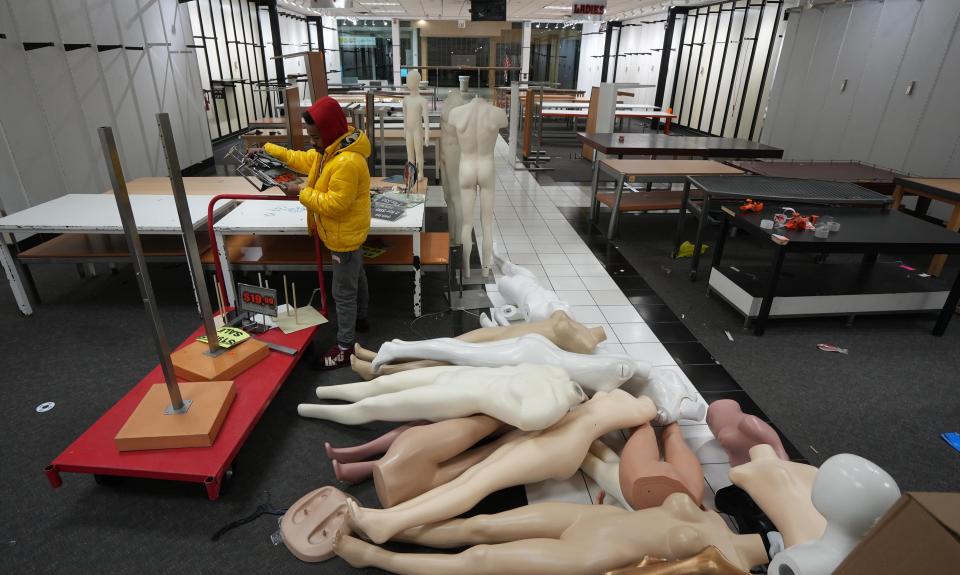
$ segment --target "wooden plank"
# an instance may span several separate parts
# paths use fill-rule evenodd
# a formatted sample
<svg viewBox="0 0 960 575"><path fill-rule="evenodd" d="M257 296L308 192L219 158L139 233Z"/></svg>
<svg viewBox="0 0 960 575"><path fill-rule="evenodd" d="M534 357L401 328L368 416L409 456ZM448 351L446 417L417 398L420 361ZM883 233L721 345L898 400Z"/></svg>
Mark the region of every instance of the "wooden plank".
<svg viewBox="0 0 960 575"><path fill-rule="evenodd" d="M594 86L591 90L588 111L588 116L586 124L586 132L591 133L596 131L596 119L598 110L599 88ZM583 158L588 159L593 159L593 148L586 144L583 144L581 153Z"/></svg>
<svg viewBox="0 0 960 575"><path fill-rule="evenodd" d="M120 261L130 258L125 236L118 234L62 234L18 254L18 259L27 263L54 260L101 261ZM142 235L141 240L145 258L161 258L168 259L185 257L182 238L174 235ZM208 235L206 231L196 234L198 249L202 254L208 250L210 244Z"/></svg>
<svg viewBox="0 0 960 575"><path fill-rule="evenodd" d="M300 150L304 149L305 143L305 138L303 134L304 129L300 104L299 90L296 86L285 89L287 121L286 128L288 134L291 134L290 143L291 148L295 150Z"/></svg>
<svg viewBox="0 0 960 575"><path fill-rule="evenodd" d="M311 98L315 101L323 97L328 95L325 60L322 52L308 52L305 56L305 62Z"/></svg>
<svg viewBox="0 0 960 575"><path fill-rule="evenodd" d="M602 161L603 165L619 173L629 176L653 176L700 175L738 175L744 173L741 169L711 160L644 160L607 158Z"/></svg>
<svg viewBox="0 0 960 575"><path fill-rule="evenodd" d="M527 91L525 98L524 113L524 120L522 144L522 155L524 159L529 158L531 150L532 140L532 133L534 98L534 91Z"/></svg>

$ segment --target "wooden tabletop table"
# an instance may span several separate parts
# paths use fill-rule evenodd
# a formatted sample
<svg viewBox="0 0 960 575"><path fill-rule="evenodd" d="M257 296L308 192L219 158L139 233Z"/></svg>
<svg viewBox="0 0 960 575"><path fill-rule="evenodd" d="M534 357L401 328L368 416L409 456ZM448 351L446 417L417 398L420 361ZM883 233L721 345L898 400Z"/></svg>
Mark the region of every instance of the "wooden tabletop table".
<svg viewBox="0 0 960 575"><path fill-rule="evenodd" d="M939 201L952 205L953 209L946 225L947 229L954 232L960 231L960 178L923 178L897 177L894 181L893 207L897 210L901 206L904 195L908 194ZM928 269L930 275L939 276L942 272L947 258L947 254L938 254L933 257Z"/></svg>

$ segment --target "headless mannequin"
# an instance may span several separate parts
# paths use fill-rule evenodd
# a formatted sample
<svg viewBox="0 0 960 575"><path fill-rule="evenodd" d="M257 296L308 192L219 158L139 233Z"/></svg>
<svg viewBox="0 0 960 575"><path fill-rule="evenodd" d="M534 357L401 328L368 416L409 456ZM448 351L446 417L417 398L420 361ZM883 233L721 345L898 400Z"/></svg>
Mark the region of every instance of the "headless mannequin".
<svg viewBox="0 0 960 575"><path fill-rule="evenodd" d="M571 314L570 305L560 299L555 292L547 290L538 282L532 272L505 259L495 251L494 256L503 275L497 278L498 291L508 303L517 306L522 317L528 322L540 321L550 316L559 309Z"/></svg>
<svg viewBox="0 0 960 575"><path fill-rule="evenodd" d="M704 487L703 473L699 460L686 444L678 425L674 423L665 427L662 434L664 462L660 460L661 454L653 428L649 425L641 426L635 430L625 445L619 457L605 446L596 442L584 461L582 468L605 490L630 509L642 509L659 506L671 493L687 493L699 506L702 502Z"/></svg>
<svg viewBox="0 0 960 575"><path fill-rule="evenodd" d="M644 362L638 362L624 355L590 355L565 352L539 333L529 333L520 337L484 343L471 343L449 338L407 342L396 340L384 343L372 363L374 373L378 372L379 366L403 359L424 359L442 361L459 365L486 367L527 363L555 365L562 367L573 381L592 391L608 391L616 388L635 375L645 380L649 374L651 366Z"/></svg>
<svg viewBox="0 0 960 575"><path fill-rule="evenodd" d="M671 560L653 559L649 557L636 566L607 572L603 575L688 575L692 574L703 575L748 575L748 573L731 562L714 546L708 546L695 556L685 559Z"/></svg>
<svg viewBox="0 0 960 575"><path fill-rule="evenodd" d="M461 194L461 214L462 218L461 241L463 248L463 272L465 277L470 277L470 258L472 250L472 235L476 197L479 188L483 232L482 255L482 271L484 278L488 275L492 257L492 226L496 179L493 154L499 130L507 126L507 117L505 112L478 97L452 110L449 115L449 123L456 131L460 149L459 187Z"/></svg>
<svg viewBox="0 0 960 575"><path fill-rule="evenodd" d="M447 210L450 245L460 245L460 237L462 225L461 218L461 208L459 180L460 150L456 129L449 124L449 115L453 109L464 104L465 100L458 89L452 89L443 102L441 114L441 144L440 148L442 168L442 187Z"/></svg>
<svg viewBox="0 0 960 575"><path fill-rule="evenodd" d="M365 382L316 388L319 399L338 399L356 402L348 405L328 405L300 404L297 411L301 416L325 419L348 425L356 425L376 420L391 421L410 421L420 419L438 421L476 414L486 414L523 430L539 430L548 427L562 418L570 408L586 399L583 390L569 379L562 369L551 366L520 365L500 368L435 367L384 376Z"/></svg>
<svg viewBox="0 0 960 575"><path fill-rule="evenodd" d="M790 547L777 554L771 563L769 573L778 575L788 573L796 575L829 575L842 562L874 524L889 510L900 497L900 490L891 476L870 461L852 454L837 454L823 463L817 473L812 492L813 504L826 519L828 525L821 538Z"/></svg>
<svg viewBox="0 0 960 575"><path fill-rule="evenodd" d="M781 460L770 445L759 444L749 450L751 461L731 469L728 475L734 484L746 491L779 530L787 547L815 539L822 535L826 527L826 521L813 505L811 493L817 470L814 466Z"/></svg>
<svg viewBox="0 0 960 575"><path fill-rule="evenodd" d="M685 494L674 494L659 507L638 511L625 511L611 506L550 503L530 505L493 515L483 515L415 528L401 534L397 539L435 547L478 545L458 554L393 553L350 536L340 535L335 545L336 553L354 567L374 566L403 575L448 575L452 573L467 575L592 575L638 562L647 554L671 559L692 557L709 545L715 546L735 565L745 570L768 561L759 536L732 534L718 513L700 510Z"/></svg>
<svg viewBox="0 0 960 575"><path fill-rule="evenodd" d="M540 334L564 351L583 354L592 354L598 344L606 340L606 335L602 327L588 328L572 319L563 311L556 311L547 319L531 323L521 323L513 325L479 328L456 337L457 340L472 343L482 343L513 338L530 333ZM374 377L372 362L376 357L376 353L365 349L355 344L355 359L352 363L353 370L366 379ZM412 369L416 369L442 363L431 360L423 360L414 362L384 365L380 366L380 373L389 374Z"/></svg>
<svg viewBox="0 0 960 575"><path fill-rule="evenodd" d="M729 455L731 466L737 466L749 461L749 451L754 445L765 444L772 446L778 457L784 460L789 460L778 434L770 425L755 416L743 413L740 406L735 400L721 399L711 403L707 411L706 422L720 444Z"/></svg>
<svg viewBox="0 0 960 575"><path fill-rule="evenodd" d="M419 72L415 70L410 70L407 75L406 84L411 94L403 98L403 117L406 146L407 160L415 163L417 167L417 179L424 178L424 145L429 145L429 114L427 101L419 92L419 86L421 78Z"/></svg>
<svg viewBox="0 0 960 575"><path fill-rule="evenodd" d="M334 448L328 442L324 444L326 454L329 459L338 461L344 463L361 462L371 458L384 454L390 447L395 440L405 431L416 425L421 425L425 422L415 422L402 425L384 434L377 438L366 443L357 446L342 448Z"/></svg>
<svg viewBox="0 0 960 575"><path fill-rule="evenodd" d="M355 505L350 507L350 526L367 535L374 543L383 543L404 529L448 519L467 511L490 493L507 487L551 479L567 479L576 472L594 440L610 431L641 425L651 420L657 412L648 398L635 398L619 389L608 393L599 392L591 399L566 415L552 427L536 433L525 433L518 430L505 434L503 444L490 455L455 479L390 509L384 510L361 508Z"/></svg>

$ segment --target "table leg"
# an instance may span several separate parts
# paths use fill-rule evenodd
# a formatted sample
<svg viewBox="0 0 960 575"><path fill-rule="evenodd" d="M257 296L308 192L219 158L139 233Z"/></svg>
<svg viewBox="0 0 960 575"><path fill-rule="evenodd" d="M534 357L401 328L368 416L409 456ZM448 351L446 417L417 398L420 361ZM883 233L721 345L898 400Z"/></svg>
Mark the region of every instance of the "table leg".
<svg viewBox="0 0 960 575"><path fill-rule="evenodd" d="M610 221L607 234L607 239L612 240L617 230L617 226L619 221L620 208L621 204L625 177L623 174L618 175L617 184L615 195L615 199Z"/></svg>
<svg viewBox="0 0 960 575"><path fill-rule="evenodd" d="M936 336L940 336L944 335L947 326L960 300L960 271L958 271L957 276L948 295L945 303L939 314L934 328L931 333Z"/></svg>
<svg viewBox="0 0 960 575"><path fill-rule="evenodd" d="M0 240L0 261L7 277L16 302L21 312L25 315L32 315L33 310L27 294L24 288L24 284L13 256L5 241Z"/></svg>
<svg viewBox="0 0 960 575"><path fill-rule="evenodd" d="M940 276L943 270L947 258L947 254L938 254L933 257L928 269L928 274L935 276ZM960 231L960 203L954 206L951 216L948 221L947 225L947 229L954 232Z"/></svg>
<svg viewBox="0 0 960 575"><path fill-rule="evenodd" d="M710 206L709 194L703 192L703 201L696 234L693 253L691 257L691 265L690 278L694 282L697 278L698 267L704 231L708 218Z"/></svg>
<svg viewBox="0 0 960 575"><path fill-rule="evenodd" d="M711 262L711 270L715 268L719 270L723 252L725 245L725 241L729 233L731 219L724 214L721 225L721 229L716 242Z"/></svg>
<svg viewBox="0 0 960 575"><path fill-rule="evenodd" d="M893 200L891 208L894 210L898 210L901 206L903 198L904 192L905 191L902 185L897 185L895 188L892 196Z"/></svg>
<svg viewBox="0 0 960 575"><path fill-rule="evenodd" d="M414 317L420 317L422 313L421 274L422 276L421 263L421 235L419 231L412 234L413 246L414 289L414 298L413 307Z"/></svg>
<svg viewBox="0 0 960 575"><path fill-rule="evenodd" d="M590 213L591 223L596 223L599 215L599 203L597 197L598 191L599 169L599 163L598 154L595 149L593 152L593 171L591 185L592 194L591 199L591 211Z"/></svg>
<svg viewBox="0 0 960 575"><path fill-rule="evenodd" d="M680 206L677 218L677 224L675 234L673 249L670 257L675 258L678 252L681 241L687 204L689 199L690 189L690 185L689 181L685 181L684 183Z"/></svg>
<svg viewBox="0 0 960 575"><path fill-rule="evenodd" d="M236 293L229 262L227 251L223 234L217 230L215 233L215 241L216 257L219 259L223 276L223 280L226 291L227 305L236 307Z"/></svg>
<svg viewBox="0 0 960 575"><path fill-rule="evenodd" d="M385 143L385 136L383 120L381 117L380 128L380 139L379 146L381 165L381 177L387 177L386 170Z"/></svg>
<svg viewBox="0 0 960 575"><path fill-rule="evenodd" d="M754 333L758 336L763 335L768 318L777 289L778 282L786 252L784 246L777 245L775 253L772 273L770 282L767 288L767 292L762 301L758 316L756 319Z"/></svg>

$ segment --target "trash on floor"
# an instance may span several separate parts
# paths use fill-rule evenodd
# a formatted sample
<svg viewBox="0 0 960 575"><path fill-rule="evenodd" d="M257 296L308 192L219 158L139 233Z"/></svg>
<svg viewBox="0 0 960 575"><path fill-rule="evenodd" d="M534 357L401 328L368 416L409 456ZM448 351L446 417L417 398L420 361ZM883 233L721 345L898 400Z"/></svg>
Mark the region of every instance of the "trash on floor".
<svg viewBox="0 0 960 575"><path fill-rule="evenodd" d="M684 241L681 245L677 251L676 255L676 259L691 257L694 251L694 245L688 241ZM702 243L700 253L703 254L708 250L709 246Z"/></svg>
<svg viewBox="0 0 960 575"><path fill-rule="evenodd" d="M849 353L848 349L841 348L837 346L829 344L820 343L816 345L821 351L838 353L843 354L847 354Z"/></svg>
<svg viewBox="0 0 960 575"><path fill-rule="evenodd" d="M959 452L960 452L960 432L946 432L941 434L941 438L945 440L949 445Z"/></svg>
<svg viewBox="0 0 960 575"><path fill-rule="evenodd" d="M734 340L734 339L730 332L726 330L724 332L729 341L733 342Z"/></svg>
<svg viewBox="0 0 960 575"><path fill-rule="evenodd" d="M44 413L51 410L55 407L55 402L45 402L38 405L35 409L37 413Z"/></svg>
<svg viewBox="0 0 960 575"><path fill-rule="evenodd" d="M913 267L903 264L899 265L899 268L909 271L915 271L917 270Z"/></svg>

